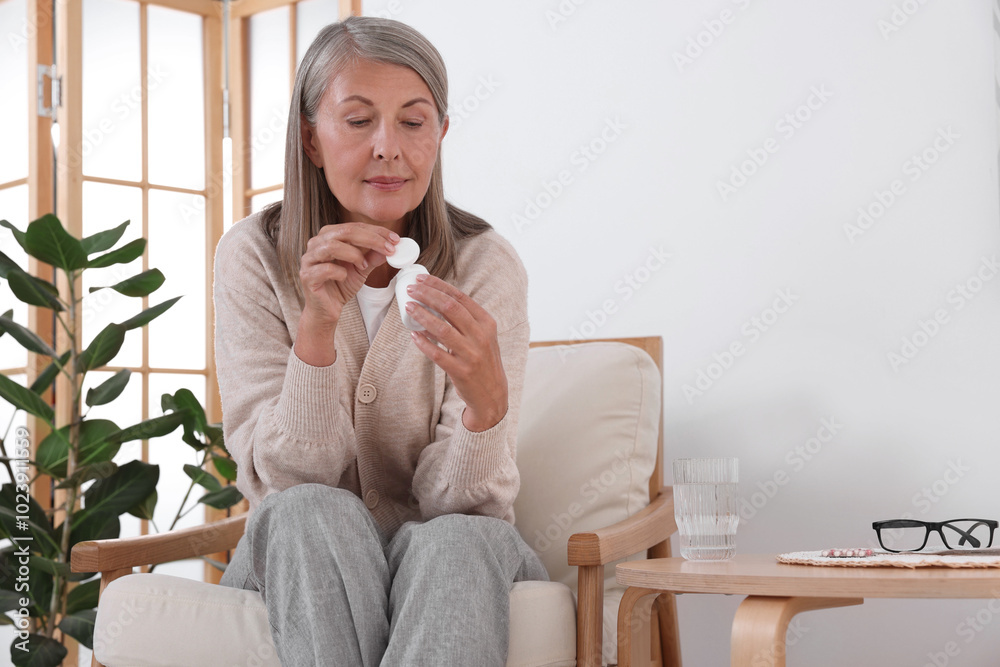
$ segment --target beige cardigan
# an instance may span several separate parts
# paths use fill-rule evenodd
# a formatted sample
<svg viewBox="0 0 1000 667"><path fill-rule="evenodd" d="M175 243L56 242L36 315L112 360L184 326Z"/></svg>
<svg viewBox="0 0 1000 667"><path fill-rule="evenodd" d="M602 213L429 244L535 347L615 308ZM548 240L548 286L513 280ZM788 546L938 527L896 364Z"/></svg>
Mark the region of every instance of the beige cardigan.
<svg viewBox="0 0 1000 667"><path fill-rule="evenodd" d="M311 367L292 352L301 306L293 286L283 278L274 249L264 231L258 213L234 225L220 240L215 257L215 351L224 417L225 444L238 464L237 488L249 499L251 512L266 495L302 483L319 483L351 490L363 500L381 526L391 535L406 520L424 520L447 513L483 514L513 521L513 503L520 484L515 458L518 412L528 350L527 275L513 247L494 230L459 242L455 271L448 281L475 299L497 320L500 348L509 386L509 409L502 421L481 434L465 430L461 418L464 406L449 378L417 349L400 319L395 299L370 346L356 299L345 305L335 336L337 359L330 367Z"/></svg>

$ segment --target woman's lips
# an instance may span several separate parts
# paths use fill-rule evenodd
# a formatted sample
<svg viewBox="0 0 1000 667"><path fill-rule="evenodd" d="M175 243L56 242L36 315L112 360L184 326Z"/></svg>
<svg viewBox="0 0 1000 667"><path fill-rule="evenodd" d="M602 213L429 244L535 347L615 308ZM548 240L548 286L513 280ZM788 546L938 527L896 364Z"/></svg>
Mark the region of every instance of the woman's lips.
<svg viewBox="0 0 1000 667"><path fill-rule="evenodd" d="M376 177L374 178L365 180L365 183L380 191L389 192L400 190L406 183L406 179L389 177Z"/></svg>

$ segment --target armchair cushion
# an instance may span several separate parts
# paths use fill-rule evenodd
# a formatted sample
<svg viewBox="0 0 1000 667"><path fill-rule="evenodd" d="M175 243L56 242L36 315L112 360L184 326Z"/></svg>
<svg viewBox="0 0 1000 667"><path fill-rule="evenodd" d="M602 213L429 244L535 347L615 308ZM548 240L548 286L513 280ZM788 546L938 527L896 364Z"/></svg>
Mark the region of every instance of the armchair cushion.
<svg viewBox="0 0 1000 667"><path fill-rule="evenodd" d="M661 374L652 358L639 348L624 343L596 342L583 344L533 348L529 353L519 425L518 466L521 476L521 488L515 504L516 525L525 541L537 551L553 581L562 583L577 591L577 569L567 564L567 542L572 534L606 527L631 516L649 504L649 482L656 462L661 406ZM604 650L605 662L616 663L617 609L623 590L615 581L614 563L605 567Z"/></svg>
<svg viewBox="0 0 1000 667"><path fill-rule="evenodd" d="M257 591L230 588L161 574L131 574L112 581L102 594L95 626L94 649L96 657L107 667L217 667L221 665L250 665L254 667L281 667L274 648L265 606ZM510 597L510 637L507 667L571 667L575 665L576 646L575 609L571 591L560 583L528 581L515 584Z"/></svg>

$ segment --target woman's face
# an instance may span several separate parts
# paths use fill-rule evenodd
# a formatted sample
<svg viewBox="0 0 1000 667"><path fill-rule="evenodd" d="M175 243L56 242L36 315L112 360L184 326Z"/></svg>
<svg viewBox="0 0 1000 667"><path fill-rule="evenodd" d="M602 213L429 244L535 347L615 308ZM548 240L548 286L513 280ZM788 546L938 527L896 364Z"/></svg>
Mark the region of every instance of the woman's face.
<svg viewBox="0 0 1000 667"><path fill-rule="evenodd" d="M421 77L410 68L362 60L352 67L335 74L320 103L315 128L302 119L302 142L308 156L315 165L323 169L327 183L338 202L340 219L345 222L367 222L405 233L406 215L416 208L425 196L441 143L448 126L447 117L443 125L438 122L438 110L428 87Z"/></svg>

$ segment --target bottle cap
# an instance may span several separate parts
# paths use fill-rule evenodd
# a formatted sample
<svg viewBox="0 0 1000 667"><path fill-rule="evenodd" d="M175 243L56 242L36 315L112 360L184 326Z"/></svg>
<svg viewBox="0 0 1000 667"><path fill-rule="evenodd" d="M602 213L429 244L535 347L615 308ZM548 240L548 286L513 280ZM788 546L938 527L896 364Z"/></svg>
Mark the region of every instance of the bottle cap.
<svg viewBox="0 0 1000 667"><path fill-rule="evenodd" d="M390 266L398 269L415 263L419 257L420 251L419 245L412 238L404 237L396 244L395 251L392 255L387 256L387 261Z"/></svg>

